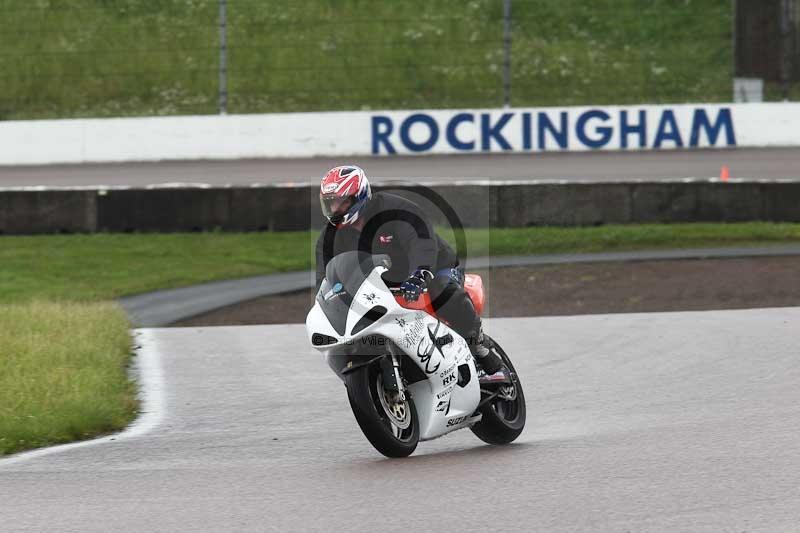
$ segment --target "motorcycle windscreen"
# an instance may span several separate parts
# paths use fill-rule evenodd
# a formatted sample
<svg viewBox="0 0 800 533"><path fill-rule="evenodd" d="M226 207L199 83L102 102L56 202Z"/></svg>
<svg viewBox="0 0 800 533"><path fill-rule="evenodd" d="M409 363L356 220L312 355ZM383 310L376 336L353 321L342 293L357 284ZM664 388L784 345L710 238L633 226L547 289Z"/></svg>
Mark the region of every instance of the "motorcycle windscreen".
<svg viewBox="0 0 800 533"><path fill-rule="evenodd" d="M351 251L336 255L326 266L326 275L317 294L316 299L333 328L341 335L345 335L348 313L354 297L376 265L372 255L363 252Z"/></svg>

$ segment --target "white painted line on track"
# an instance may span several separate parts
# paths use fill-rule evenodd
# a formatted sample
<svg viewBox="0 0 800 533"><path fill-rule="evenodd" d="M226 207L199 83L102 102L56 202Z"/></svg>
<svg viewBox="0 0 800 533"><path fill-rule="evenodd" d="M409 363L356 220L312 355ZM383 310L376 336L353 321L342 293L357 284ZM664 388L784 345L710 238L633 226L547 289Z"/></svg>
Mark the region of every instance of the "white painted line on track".
<svg viewBox="0 0 800 533"><path fill-rule="evenodd" d="M148 433L158 426L163 421L165 414L165 404L164 400L165 384L163 378L160 355L153 330L148 329L134 330L134 343L138 345L137 354L134 360L139 390L140 406L140 416L122 432L101 437L95 439L37 449L17 454L4 459L0 458L0 468L36 458L79 448L136 438Z"/></svg>

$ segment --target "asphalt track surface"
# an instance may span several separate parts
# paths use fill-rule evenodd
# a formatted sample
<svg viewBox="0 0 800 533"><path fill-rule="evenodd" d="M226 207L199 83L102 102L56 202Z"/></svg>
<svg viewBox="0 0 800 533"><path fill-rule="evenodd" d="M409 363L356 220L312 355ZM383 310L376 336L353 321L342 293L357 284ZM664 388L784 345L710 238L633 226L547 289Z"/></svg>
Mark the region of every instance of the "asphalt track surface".
<svg viewBox="0 0 800 533"><path fill-rule="evenodd" d="M211 185L298 182L317 182L327 169L343 163L360 164L377 183L387 179L410 179L422 182L492 179L543 179L605 181L612 180L652 180L719 177L722 165L729 166L732 179L800 179L800 148L782 148L777 149L732 149L689 151L610 152L506 154L461 154L457 155L249 160L215 161L181 161L173 162L0 167L0 187L23 186L89 186L94 185L143 186L167 183L202 183Z"/></svg>
<svg viewBox="0 0 800 533"><path fill-rule="evenodd" d="M386 460L370 447L352 418L342 385L306 343L302 325L139 330L139 363L145 386L147 413L134 429L110 439L19 455L0 462L0 522L3 531L487 531L795 531L800 519L798 435L800 431L800 367L797 363L797 330L800 308L760 310L488 320L487 329L510 352L525 387L528 405L528 427L515 444L505 447L487 447L466 430L420 445L414 456L404 460Z"/></svg>

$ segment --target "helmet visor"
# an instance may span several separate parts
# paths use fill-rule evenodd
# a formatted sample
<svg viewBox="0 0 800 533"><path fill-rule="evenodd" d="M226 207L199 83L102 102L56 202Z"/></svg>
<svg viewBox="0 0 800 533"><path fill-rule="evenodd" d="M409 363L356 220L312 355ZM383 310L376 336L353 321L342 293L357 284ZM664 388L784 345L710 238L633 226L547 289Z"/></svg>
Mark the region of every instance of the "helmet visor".
<svg viewBox="0 0 800 533"><path fill-rule="evenodd" d="M354 203L354 199L351 197L343 197L332 195L321 195L320 198L321 207L323 215L329 219L332 223L336 223L342 220Z"/></svg>

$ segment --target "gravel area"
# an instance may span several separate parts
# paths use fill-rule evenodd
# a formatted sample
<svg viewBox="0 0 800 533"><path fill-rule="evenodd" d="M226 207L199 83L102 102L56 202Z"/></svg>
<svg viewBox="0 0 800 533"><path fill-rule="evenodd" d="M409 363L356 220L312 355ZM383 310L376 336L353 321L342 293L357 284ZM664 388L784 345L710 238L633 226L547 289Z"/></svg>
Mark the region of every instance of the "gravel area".
<svg viewBox="0 0 800 533"><path fill-rule="evenodd" d="M542 316L698 310L761 308L800 305L800 257L771 257L765 258L623 262L499 268L474 271L483 276L487 292L487 303L484 315L490 317ZM286 294L259 298L223 308L175 323L175 326L247 325L302 322L313 303L313 291L305 290Z"/></svg>

